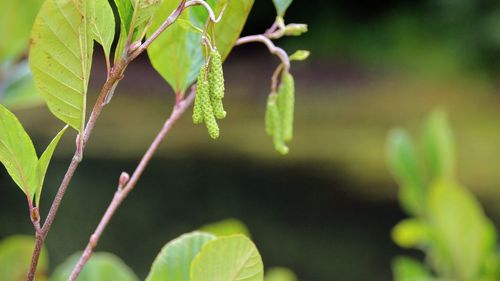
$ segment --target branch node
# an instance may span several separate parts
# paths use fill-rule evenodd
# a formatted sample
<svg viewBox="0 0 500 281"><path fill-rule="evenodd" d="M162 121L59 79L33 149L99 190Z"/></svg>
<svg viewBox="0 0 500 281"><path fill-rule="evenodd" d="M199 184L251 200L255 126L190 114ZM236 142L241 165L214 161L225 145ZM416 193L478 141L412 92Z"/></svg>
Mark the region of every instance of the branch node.
<svg viewBox="0 0 500 281"><path fill-rule="evenodd" d="M93 250L96 246L97 246L99 238L96 234L92 234L89 240L89 244Z"/></svg>
<svg viewBox="0 0 500 281"><path fill-rule="evenodd" d="M119 178L119 182L118 187L119 190L122 190L128 182L130 178L130 175L126 172L122 172Z"/></svg>

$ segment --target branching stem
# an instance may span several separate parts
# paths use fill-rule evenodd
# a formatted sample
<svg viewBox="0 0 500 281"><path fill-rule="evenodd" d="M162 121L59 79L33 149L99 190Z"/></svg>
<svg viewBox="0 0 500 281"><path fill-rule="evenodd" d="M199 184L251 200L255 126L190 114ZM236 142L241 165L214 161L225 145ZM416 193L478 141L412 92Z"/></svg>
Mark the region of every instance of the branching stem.
<svg viewBox="0 0 500 281"><path fill-rule="evenodd" d="M95 103L90 117L87 123L83 134L79 134L78 138L84 138L80 141L77 141L78 145L70 164L56 194L51 205L48 215L40 230L35 224L36 236L35 246L33 251L31 263L27 278L28 281L33 281L35 277L36 271L42 248L47 235L50 230L65 193L82 158L83 151L87 143L104 106L106 105L105 101L107 96L111 94L114 90L117 84L123 77L125 71L129 63L146 50L149 45L169 26L179 17L186 7L186 0L181 0L178 7L164 22L154 33L150 38L144 42L141 46L114 65L108 78L103 86Z"/></svg>
<svg viewBox="0 0 500 281"><path fill-rule="evenodd" d="M123 202L129 193L133 190L142 174L161 143L171 130L173 126L181 116L192 103L195 96L195 90L193 89L189 95L184 99L176 103L169 118L168 118L150 146L142 158L131 177L123 187L119 185L117 190L115 193L113 198L100 222L94 232L91 236L87 245L82 255L73 270L68 280L69 281L75 281L78 276L90 258L102 234L122 202Z"/></svg>
<svg viewBox="0 0 500 281"><path fill-rule="evenodd" d="M50 230L65 193L82 158L83 151L88 141L98 119L104 107L107 103L107 98L114 90L123 77L128 64L142 53L170 26L176 21L185 9L192 6L201 5L208 11L210 20L215 23L220 21L226 7L222 11L217 19L210 6L204 0L181 0L178 6L151 36L139 46L129 49L131 44L127 44L127 51L125 57L117 62L108 73L108 78L102 88L96 101L90 117L83 133L78 135L77 148L66 173L54 199L44 224L40 226L40 220L33 220L36 231L36 241L30 269L27 280L33 281L41 251L47 235ZM120 205L127 196L134 188L141 175L161 143L180 117L193 102L195 95L194 86L192 92L184 99L178 98L171 115L167 120L138 165L132 176L124 186L120 185L100 222L91 237L85 250L68 280L74 281L90 258L103 232ZM290 67L288 55L283 49L276 47L270 39L263 35L254 35L241 38L234 45L239 45L251 42L263 42L271 52L280 58L285 69ZM35 209L30 206L30 214Z"/></svg>
<svg viewBox="0 0 500 281"><path fill-rule="evenodd" d="M269 50L270 53L276 55L281 61L285 68L285 70L289 70L290 66L290 62L288 54L281 48L276 46L275 45L269 38L263 35L252 35L248 36L242 37L236 41L235 46L238 46L243 44L255 42L259 42L265 44Z"/></svg>

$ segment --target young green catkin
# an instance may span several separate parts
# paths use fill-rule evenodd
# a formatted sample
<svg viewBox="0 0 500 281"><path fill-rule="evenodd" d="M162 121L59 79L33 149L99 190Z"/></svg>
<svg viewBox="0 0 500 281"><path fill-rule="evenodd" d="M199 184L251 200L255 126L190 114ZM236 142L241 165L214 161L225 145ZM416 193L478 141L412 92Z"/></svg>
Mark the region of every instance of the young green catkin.
<svg viewBox="0 0 500 281"><path fill-rule="evenodd" d="M280 113L277 106L276 100L275 98L271 98L268 103L268 109L269 119L269 125L272 132L273 139L273 143L276 150L283 155L288 154L289 150L284 141L283 135L282 124L281 125L282 119Z"/></svg>
<svg viewBox="0 0 500 281"><path fill-rule="evenodd" d="M203 64L200 70L200 72L198 77L196 93L193 109L193 113L192 117L194 125L195 124L201 124L203 121L203 117L202 98L201 100L202 92L206 89L203 89L204 85L205 76L206 68L205 64Z"/></svg>
<svg viewBox="0 0 500 281"><path fill-rule="evenodd" d="M287 71L282 73L282 78L281 83L278 90L278 100L277 102L281 117L282 123L283 133L283 137L286 142L291 141L293 136L293 121L294 117L295 95L295 90L294 79L292 75Z"/></svg>
<svg viewBox="0 0 500 281"><path fill-rule="evenodd" d="M224 77L222 65L222 61L221 56L217 49L210 52L210 64L209 77L210 89L211 95L220 100L223 99L225 90L224 81Z"/></svg>
<svg viewBox="0 0 500 281"><path fill-rule="evenodd" d="M274 134L274 129L275 125L272 116L272 111L273 103L275 106L276 102L276 93L272 93L270 94L269 94L266 106L265 119L265 126L266 132L269 136L273 136Z"/></svg>
<svg viewBox="0 0 500 281"><path fill-rule="evenodd" d="M203 83L202 87L203 91L199 92L201 93L201 100L203 115L204 120L209 134L211 138L216 139L219 137L219 128L216 120L214 114L211 102L209 90L209 85L208 81L204 80Z"/></svg>
<svg viewBox="0 0 500 281"><path fill-rule="evenodd" d="M213 108L214 114L217 119L223 119L225 118L227 114L225 110L224 109L222 99L218 99L213 95L211 95L212 106Z"/></svg>

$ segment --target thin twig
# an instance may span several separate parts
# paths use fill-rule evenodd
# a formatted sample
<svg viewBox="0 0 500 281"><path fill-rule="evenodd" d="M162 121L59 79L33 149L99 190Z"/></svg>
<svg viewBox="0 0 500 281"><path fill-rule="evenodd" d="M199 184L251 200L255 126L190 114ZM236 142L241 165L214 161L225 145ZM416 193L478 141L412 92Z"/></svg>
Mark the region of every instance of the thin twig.
<svg viewBox="0 0 500 281"><path fill-rule="evenodd" d="M114 83L122 78L122 72L126 65L124 64L117 64L118 67L114 68L109 78L103 86L97 99L83 134L83 148L78 147L75 152L67 171L52 202L49 212L41 229L41 233L37 233L35 246L32 257L31 265L27 280L29 281L33 281L42 246L54 220L68 186L81 160L81 153L87 142L98 118L104 106L103 101L104 99L110 92Z"/></svg>
<svg viewBox="0 0 500 281"><path fill-rule="evenodd" d="M227 6L227 4L224 6L221 12L217 18L216 19L215 14L210 6L206 1L202 0L190 0L190 1L186 3L186 8L191 6L202 5L207 11L208 12L210 21L214 23L217 23L221 20L225 10Z"/></svg>
<svg viewBox="0 0 500 281"><path fill-rule="evenodd" d="M185 9L193 6L202 5L208 11L210 20L215 23L220 21L224 13L226 6L225 5L218 18L215 18L214 12L211 8L205 1L201 0L191 0L186 3L186 0L182 0L178 6L169 16L162 24L150 37L135 50L130 54L129 59L132 60L134 59L148 48L167 28L175 22Z"/></svg>
<svg viewBox="0 0 500 281"><path fill-rule="evenodd" d="M186 110L193 102L195 95L194 87L191 92L184 100L180 100L174 107L170 116L166 121L158 134L142 158L131 177L125 185L126 186L119 186L114 196L105 213L94 232L91 236L87 245L77 264L75 266L68 280L69 281L75 281L78 276L92 255L95 248L101 238L102 234L122 202L123 202L129 193L133 190L145 169L161 143L170 131L173 126Z"/></svg>
<svg viewBox="0 0 500 281"><path fill-rule="evenodd" d="M67 171L52 203L49 212L45 221L41 228L41 232L37 234L30 267L27 278L28 281L34 281L36 270L43 245L47 235L50 230L65 193L79 164L82 159L82 154L97 121L103 108L106 104L105 101L107 96L112 94L118 82L123 78L124 72L130 62L147 49L147 48L159 35L179 17L186 7L186 0L181 0L178 7L151 36L140 47L113 66L111 73L102 88L95 104L82 136L77 136L77 142L82 144L78 145ZM78 141L79 137L83 137L82 142Z"/></svg>
<svg viewBox="0 0 500 281"><path fill-rule="evenodd" d="M275 45L270 39L263 35L252 35L248 36L242 37L236 41L235 46L238 46L243 44L255 42L259 42L265 44L271 53L275 55L280 59L286 70L289 70L290 66L290 61L288 55L282 48L275 46Z"/></svg>
<svg viewBox="0 0 500 281"><path fill-rule="evenodd" d="M132 60L134 59L148 48L167 28L175 22L185 9L186 7L186 0L181 0L180 4L178 6L169 16L155 32L131 54L130 53L129 59Z"/></svg>

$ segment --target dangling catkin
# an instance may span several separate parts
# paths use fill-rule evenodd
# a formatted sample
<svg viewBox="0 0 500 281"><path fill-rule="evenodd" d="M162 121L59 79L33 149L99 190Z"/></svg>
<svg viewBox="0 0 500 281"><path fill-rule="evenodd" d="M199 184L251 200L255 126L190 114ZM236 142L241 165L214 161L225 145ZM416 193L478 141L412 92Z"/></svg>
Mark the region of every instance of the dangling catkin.
<svg viewBox="0 0 500 281"><path fill-rule="evenodd" d="M277 103L279 111L281 116L283 132L283 137L286 142L291 141L293 136L293 128L294 110L295 98L294 94L295 90L294 79L292 75L287 71L282 73L281 83L278 90L278 98Z"/></svg>
<svg viewBox="0 0 500 281"><path fill-rule="evenodd" d="M211 97L212 105L215 117L218 119L222 119L226 117L227 114L225 110L224 111L223 103L221 99L217 99L216 97L212 95Z"/></svg>
<svg viewBox="0 0 500 281"><path fill-rule="evenodd" d="M224 95L225 88L224 83L224 77L222 65L222 61L221 56L217 49L210 52L210 63L209 78L211 96L212 95L219 100L223 99Z"/></svg>
<svg viewBox="0 0 500 281"><path fill-rule="evenodd" d="M216 120L214 114L209 94L209 86L208 81L204 80L203 83L202 87L203 91L199 92L201 93L201 100L203 115L204 120L209 134L211 138L216 139L219 137L219 128Z"/></svg>
<svg viewBox="0 0 500 281"><path fill-rule="evenodd" d="M266 132L269 136L273 136L274 134L274 129L275 125L273 120L271 111L272 111L273 104L276 104L276 93L272 93L270 94L269 94L266 106L265 119L265 126Z"/></svg>
<svg viewBox="0 0 500 281"><path fill-rule="evenodd" d="M194 125L195 124L199 124L203 122L203 112L201 96L203 91L205 76L206 68L205 64L203 64L200 70L198 77L196 93L193 109L193 113L192 117Z"/></svg>
<svg viewBox="0 0 500 281"><path fill-rule="evenodd" d="M277 106L276 99L274 95L270 95L267 106L268 114L266 117L268 123L267 126L272 134L274 146L277 151L282 154L287 154L289 150L284 141L283 136L282 123L281 125L282 120Z"/></svg>

